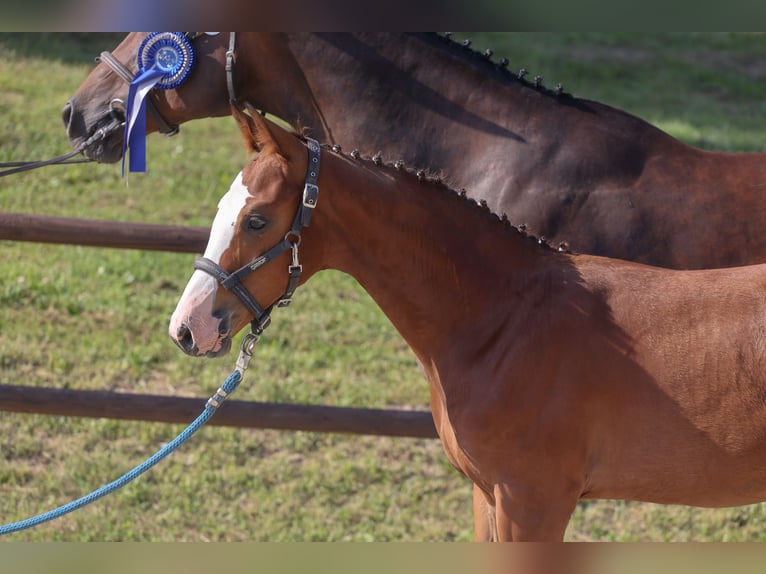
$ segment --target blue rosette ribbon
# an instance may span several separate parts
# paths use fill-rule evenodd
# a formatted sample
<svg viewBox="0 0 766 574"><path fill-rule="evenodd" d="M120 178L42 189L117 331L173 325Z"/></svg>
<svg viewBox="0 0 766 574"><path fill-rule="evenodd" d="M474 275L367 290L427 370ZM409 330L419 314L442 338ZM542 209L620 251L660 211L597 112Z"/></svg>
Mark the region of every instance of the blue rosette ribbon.
<svg viewBox="0 0 766 574"><path fill-rule="evenodd" d="M125 174L125 159L127 155L130 172L146 172L146 98L153 88L174 89L184 82L191 71L194 61L194 53L191 44L182 32L153 32L145 38L138 51L138 60L139 72L130 84L126 106L126 118L123 149L122 173Z"/></svg>

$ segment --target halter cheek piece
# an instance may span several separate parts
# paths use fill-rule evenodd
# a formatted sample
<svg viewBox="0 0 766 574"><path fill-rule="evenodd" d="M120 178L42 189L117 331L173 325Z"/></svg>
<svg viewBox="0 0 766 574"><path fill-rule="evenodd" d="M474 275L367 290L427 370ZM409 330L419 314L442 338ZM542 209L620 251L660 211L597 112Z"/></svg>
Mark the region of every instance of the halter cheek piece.
<svg viewBox="0 0 766 574"><path fill-rule="evenodd" d="M318 142L306 137L308 148L308 164L302 200L299 205L291 227L282 241L239 269L230 273L210 259L203 257L195 261L194 268L212 276L224 287L236 295L254 318L251 325L252 330L258 337L270 323L270 316L274 307L285 307L290 304L294 292L298 285L302 271L298 256L298 248L300 244L302 228L309 226L312 213L317 204L319 189L317 183L320 164L320 146ZM246 277L288 250L292 250L292 259L288 269L288 285L282 296L274 303L265 309L261 307L242 282Z"/></svg>

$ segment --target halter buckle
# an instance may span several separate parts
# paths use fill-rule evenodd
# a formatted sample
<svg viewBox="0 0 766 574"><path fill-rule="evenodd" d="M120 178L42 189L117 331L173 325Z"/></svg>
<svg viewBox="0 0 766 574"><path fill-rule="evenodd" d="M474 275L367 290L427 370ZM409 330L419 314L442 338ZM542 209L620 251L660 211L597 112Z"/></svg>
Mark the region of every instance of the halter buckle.
<svg viewBox="0 0 766 574"><path fill-rule="evenodd" d="M303 196L303 206L310 209L314 209L317 204L319 189L317 185L307 182L304 187Z"/></svg>

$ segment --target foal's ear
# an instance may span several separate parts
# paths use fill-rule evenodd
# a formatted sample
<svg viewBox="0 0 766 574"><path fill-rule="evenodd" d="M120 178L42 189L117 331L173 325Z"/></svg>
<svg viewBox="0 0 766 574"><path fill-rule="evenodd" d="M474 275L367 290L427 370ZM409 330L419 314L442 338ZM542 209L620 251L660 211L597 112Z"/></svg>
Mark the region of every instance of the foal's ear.
<svg viewBox="0 0 766 574"><path fill-rule="evenodd" d="M236 120L242 134L245 145L249 153L276 151L278 147L270 130L267 121L262 118L257 112L252 115L247 113L236 105L232 103L231 108L232 115Z"/></svg>

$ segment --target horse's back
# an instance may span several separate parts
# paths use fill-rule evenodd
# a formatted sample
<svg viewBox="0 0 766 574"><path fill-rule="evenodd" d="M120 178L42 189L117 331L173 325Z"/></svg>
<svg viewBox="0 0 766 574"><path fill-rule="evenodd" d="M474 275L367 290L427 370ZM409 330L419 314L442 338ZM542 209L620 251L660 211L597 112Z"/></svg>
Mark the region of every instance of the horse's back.
<svg viewBox="0 0 766 574"><path fill-rule="evenodd" d="M766 265L713 271L673 271L587 257L581 267L587 285L604 295L607 313L598 320L606 324L595 329L610 333L610 349L600 352L596 367L584 372L580 384L589 389L583 413L591 421L594 445L592 458L598 461L590 471L589 496L622 498L711 506L724 506L754 502L766 498L766 483L761 480L766 459Z"/></svg>

